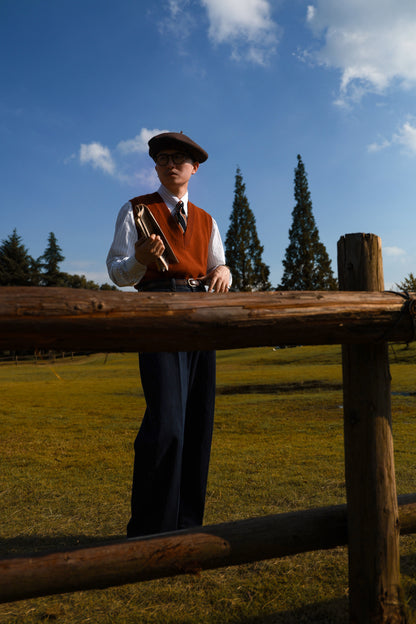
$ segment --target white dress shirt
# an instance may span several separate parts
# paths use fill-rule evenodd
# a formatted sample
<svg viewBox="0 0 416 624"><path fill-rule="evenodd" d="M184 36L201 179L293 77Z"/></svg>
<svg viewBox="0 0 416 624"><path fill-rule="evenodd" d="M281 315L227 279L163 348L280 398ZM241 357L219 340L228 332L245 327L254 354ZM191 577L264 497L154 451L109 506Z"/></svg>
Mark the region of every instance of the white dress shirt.
<svg viewBox="0 0 416 624"><path fill-rule="evenodd" d="M136 260L135 255L135 244L138 239L131 202L130 201L123 205L118 214L113 241L107 257L107 267L109 275L112 281L119 286L133 286L139 282L145 274L147 267ZM207 273L216 267L225 264L225 254L219 230L216 222L212 217L212 231L208 250ZM188 215L188 192L181 198L174 197L162 184L157 191L171 212L175 210L176 205L179 200L184 203L184 210Z"/></svg>

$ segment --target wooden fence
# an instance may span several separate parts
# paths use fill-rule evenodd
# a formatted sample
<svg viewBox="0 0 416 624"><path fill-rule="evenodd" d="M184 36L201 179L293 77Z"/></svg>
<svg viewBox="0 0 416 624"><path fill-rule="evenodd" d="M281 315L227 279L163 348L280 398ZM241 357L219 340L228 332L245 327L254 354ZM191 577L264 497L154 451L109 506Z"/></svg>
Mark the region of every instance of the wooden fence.
<svg viewBox="0 0 416 624"><path fill-rule="evenodd" d="M338 242L338 269L341 291L208 294L145 293L141 294L45 288L0 288L0 349L37 349L98 351L102 352L176 350L215 349L288 344L343 344L343 360L345 458L347 505L247 520L49 555L0 561L0 601L4 602L48 594L109 586L275 557L349 543L350 622L358 623L407 622L400 585L399 554L399 533L416 532L416 494L397 499L396 493L391 425L390 377L388 366L388 341L412 341L415 336L416 300L410 295L384 292L380 238L370 234L348 234Z"/></svg>

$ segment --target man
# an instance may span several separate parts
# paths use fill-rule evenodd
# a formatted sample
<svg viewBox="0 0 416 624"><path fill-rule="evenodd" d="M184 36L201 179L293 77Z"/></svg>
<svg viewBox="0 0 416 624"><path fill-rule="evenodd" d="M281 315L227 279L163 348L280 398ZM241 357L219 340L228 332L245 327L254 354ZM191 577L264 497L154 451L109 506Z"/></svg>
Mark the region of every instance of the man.
<svg viewBox="0 0 416 624"><path fill-rule="evenodd" d="M213 424L215 394L215 352L211 351L187 352L139 353L141 381L146 401L146 411L136 440L130 520L127 529L128 538L202 525ZM121 208L116 224L114 239L107 258L107 265L110 277L119 287L132 285L140 292L228 292L231 272L225 265L224 251L217 225L210 215L188 201L188 182L209 155L199 145L182 133L169 133L155 135L149 142L149 154L155 162L155 168L161 184L157 192L132 199ZM161 237L153 234L145 240L138 237L133 215L133 207L141 204L149 207L179 262L170 264L167 271L159 272L156 263L166 249Z"/></svg>

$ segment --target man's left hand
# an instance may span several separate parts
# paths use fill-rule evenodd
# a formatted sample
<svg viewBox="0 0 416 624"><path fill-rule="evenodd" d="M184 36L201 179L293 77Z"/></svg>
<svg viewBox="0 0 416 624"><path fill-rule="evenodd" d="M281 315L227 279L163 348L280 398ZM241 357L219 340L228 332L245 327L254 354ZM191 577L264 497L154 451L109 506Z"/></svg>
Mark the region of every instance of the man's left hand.
<svg viewBox="0 0 416 624"><path fill-rule="evenodd" d="M229 291L230 279L230 271L228 267L223 265L217 267L211 271L203 278L200 278L205 282L208 287L209 292L221 293L225 293Z"/></svg>

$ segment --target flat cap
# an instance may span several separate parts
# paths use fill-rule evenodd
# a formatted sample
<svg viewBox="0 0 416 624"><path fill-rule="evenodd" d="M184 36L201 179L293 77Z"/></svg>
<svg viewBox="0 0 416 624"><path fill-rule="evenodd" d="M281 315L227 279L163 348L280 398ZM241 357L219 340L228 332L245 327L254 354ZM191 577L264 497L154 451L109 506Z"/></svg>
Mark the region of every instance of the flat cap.
<svg viewBox="0 0 416 624"><path fill-rule="evenodd" d="M149 156L155 160L158 153L165 149L178 149L190 154L192 158L200 163L207 161L208 153L190 138L181 132L180 133L170 132L166 132L153 137L148 141L149 149Z"/></svg>

